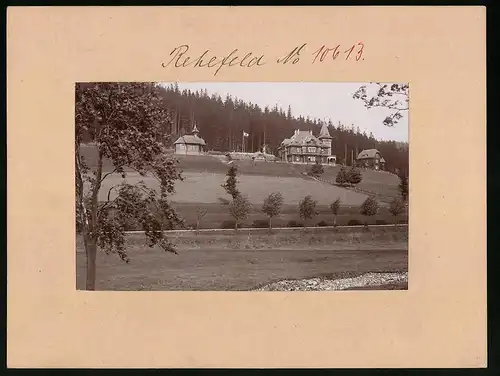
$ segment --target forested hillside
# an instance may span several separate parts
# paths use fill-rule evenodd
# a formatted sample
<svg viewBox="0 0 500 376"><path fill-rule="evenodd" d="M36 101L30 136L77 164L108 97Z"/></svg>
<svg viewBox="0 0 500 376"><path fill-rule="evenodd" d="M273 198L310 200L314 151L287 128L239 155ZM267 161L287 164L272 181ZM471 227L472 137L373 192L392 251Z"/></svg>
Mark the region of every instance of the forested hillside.
<svg viewBox="0 0 500 376"><path fill-rule="evenodd" d="M198 91L179 90L178 85L160 86L162 99L166 105L173 111L172 122L168 131L173 139L190 131L193 120L197 123L201 135L205 140L210 150L226 151L241 150L243 130L249 134L246 147L248 151L257 151L265 143L273 154L283 139L289 137L293 134L294 129L311 130L316 135L323 124L322 120L293 116L293 108L289 108L286 112L277 107L271 108L267 107L262 108L257 105L229 96L225 98L215 95L209 96L206 90ZM361 133L357 126L350 124L342 124L329 121L328 125L333 139L333 153L337 155L338 163L343 163L346 156L349 165L353 155L356 159L356 152L364 149L375 148L379 150L386 160L386 169L393 171L398 170L408 171L408 144L394 141L384 141L376 140L372 134Z"/></svg>
<svg viewBox="0 0 500 376"><path fill-rule="evenodd" d="M277 107L271 108L267 107L263 108L230 96L223 98L217 95L209 96L206 90L198 91L179 90L177 85L164 86L156 85L161 101L160 105L168 110L170 120L163 124L159 124L166 141L171 143L179 136L191 131L193 121L197 125L210 150L225 152L241 150L243 131L249 134L246 140L246 150L252 152L260 150L265 143L269 152L274 153L284 138L292 136L295 129L310 130L317 134L323 124L323 120L300 116L294 116L292 108L288 107L287 111ZM337 155L337 162L351 164L351 159L364 149L375 148L379 150L386 161L386 169L390 171L408 171L408 143L376 140L372 134L362 133L355 124L342 124L329 121L328 126L333 137L332 148L333 154ZM91 137L85 137L86 141L92 141ZM335 112L330 117L335 119Z"/></svg>

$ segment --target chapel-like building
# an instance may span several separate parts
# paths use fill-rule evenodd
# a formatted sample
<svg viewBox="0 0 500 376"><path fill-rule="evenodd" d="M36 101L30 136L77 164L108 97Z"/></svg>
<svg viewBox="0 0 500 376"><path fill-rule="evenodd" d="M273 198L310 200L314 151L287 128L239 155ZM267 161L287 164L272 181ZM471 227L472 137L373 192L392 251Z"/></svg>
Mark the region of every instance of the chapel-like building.
<svg viewBox="0 0 500 376"><path fill-rule="evenodd" d="M203 155L205 152L206 144L203 138L199 137L199 131L195 123L190 134L185 135L178 138L174 143L175 150L175 154L190 155Z"/></svg>

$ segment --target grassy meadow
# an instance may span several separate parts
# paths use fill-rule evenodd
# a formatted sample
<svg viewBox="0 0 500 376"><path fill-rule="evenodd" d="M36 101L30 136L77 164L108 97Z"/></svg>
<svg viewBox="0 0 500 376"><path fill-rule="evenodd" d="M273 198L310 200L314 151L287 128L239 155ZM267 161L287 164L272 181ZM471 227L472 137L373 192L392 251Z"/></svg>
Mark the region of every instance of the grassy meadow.
<svg viewBox="0 0 500 376"><path fill-rule="evenodd" d="M375 194L380 199L381 208L378 214L368 219L368 223L399 223L407 220L406 214L394 217L388 212L387 203L399 194L398 187L399 181L398 177L387 172L366 170L362 172L363 180L355 190L339 187L327 182L334 182L340 167L325 166L321 182L303 175L308 166L268 162L234 161L233 164L238 167L239 190L248 197L253 206L252 212L242 225L250 228L255 220L265 220L266 216L261 211L261 206L266 196L273 192L281 192L284 199L284 206L281 215L273 220L274 226L285 226L291 220L302 222L298 214L298 203L305 195L311 195L318 203L318 214L308 225L315 225L322 221L331 225L333 220L328 207L339 196L341 200L341 209L337 221L337 225L346 225L354 219L363 223L366 219L359 212L359 206L366 198L368 193ZM175 182L176 191L171 197L171 201L188 225L194 226L196 222L196 209L205 207L208 213L201 221L200 228L219 228L224 221L231 220L227 206L229 197L221 186L225 181L228 168L224 156L177 156L184 180ZM104 180L99 199L105 201L110 188L124 180L117 174L113 174ZM158 182L150 176L143 177L133 171L127 173L126 182L133 183L144 181L148 186L157 187ZM95 166L96 161L95 148L83 146L82 153L90 166ZM104 160L104 169L107 173L114 168L109 160ZM114 198L113 190L109 198Z"/></svg>
<svg viewBox="0 0 500 376"><path fill-rule="evenodd" d="M178 254L166 253L157 247L149 248L146 244L144 235L138 232L126 235L126 248L131 260L129 264L123 263L117 255L98 252L97 263L97 290L192 290L223 290L236 291L251 290L272 282L284 279L299 279L316 277L333 278L351 277L370 272L402 272L408 270L408 226L378 227L353 227L277 228L270 232L265 228L254 228L254 221L260 221L260 227L267 217L260 211L264 198L272 192L280 191L285 199L281 215L273 219L273 227L287 227L292 220L302 225L298 212L298 203L305 195L311 195L318 203L316 216L307 222L307 226L332 225L333 221L329 206L338 196L342 202L336 224L343 226L353 220L366 221L359 212L359 206L366 198L368 193L376 193L382 203L379 213L368 220L368 224L396 223L407 222L407 215L394 217L388 212L387 201L398 194L398 178L385 172L363 171L363 182L354 190L331 185L340 167L326 167L322 182L303 175L308 166L268 162L233 161L238 168L238 189L249 197L252 207L252 211L239 230L209 230L221 228L223 223L232 219L228 209L229 197L221 186L225 180L228 167L223 156L178 156L179 164L184 180L175 182L176 191L171 197L172 204L184 219L188 229L195 226L197 209L206 208L207 213L200 222L200 231L170 231L167 238L175 244ZM85 285L85 254L82 240L78 236L76 251L76 289L83 289ZM111 174L104 181L99 200L106 201L109 189L123 180L119 174ZM144 180L149 187L158 187L157 182L151 177L143 177L131 170L125 178L130 184ZM88 164L94 168L96 161L94 148L84 147L82 151ZM376 289L406 289L407 285L388 285ZM104 160L104 172L114 170L110 161Z"/></svg>
<svg viewBox="0 0 500 376"><path fill-rule="evenodd" d="M127 249L131 260L129 264L123 263L116 255L99 252L97 263L97 290L192 290L216 290L243 291L257 288L268 283L284 279L297 279L317 277L328 278L340 278L357 276L369 272L403 272L408 270L407 231L406 227L394 228L342 228L336 229L318 228L305 231L301 229L277 230L270 234L265 230L234 230L193 233L173 232L168 234L170 240L176 244L179 254L165 253L156 247L150 248L145 245L144 234L131 234L127 236ZM77 265L76 287L83 290L85 275L85 256L81 238L77 238ZM407 285L396 288L406 289ZM396 286L386 286L388 290Z"/></svg>

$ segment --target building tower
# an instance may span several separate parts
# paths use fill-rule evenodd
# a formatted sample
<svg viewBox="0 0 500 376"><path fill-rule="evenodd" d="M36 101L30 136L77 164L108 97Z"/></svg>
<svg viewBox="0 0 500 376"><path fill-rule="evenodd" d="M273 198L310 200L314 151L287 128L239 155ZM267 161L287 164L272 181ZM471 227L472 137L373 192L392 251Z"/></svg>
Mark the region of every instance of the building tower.
<svg viewBox="0 0 500 376"><path fill-rule="evenodd" d="M319 134L318 139L322 141L323 146L329 147L328 148L328 155L332 155L332 143L333 137L330 135L327 124L323 124Z"/></svg>

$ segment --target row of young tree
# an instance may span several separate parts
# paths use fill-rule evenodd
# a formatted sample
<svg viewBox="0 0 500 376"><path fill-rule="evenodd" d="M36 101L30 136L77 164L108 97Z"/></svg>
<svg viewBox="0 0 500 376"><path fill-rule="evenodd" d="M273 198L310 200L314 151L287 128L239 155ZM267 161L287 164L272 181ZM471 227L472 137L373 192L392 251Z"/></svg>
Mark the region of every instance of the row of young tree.
<svg viewBox="0 0 500 376"><path fill-rule="evenodd" d="M315 118L293 115L293 110L289 105L287 112L278 106L262 108L259 106L228 95L224 98L216 95L209 96L206 90L193 91L189 90L180 90L177 84L172 84L168 86L158 86L159 93L165 104L172 112L172 122L165 127L166 138L174 139L190 131L195 120L201 134L211 149L224 152L242 150L245 142L245 150L251 152L259 151L265 143L268 152L275 153L277 148L285 138L289 138L293 133L295 129L310 130L317 135L323 124L327 124L333 138L332 147L332 152L337 155L339 164L351 165L361 150L374 148L379 150L386 160L386 170L394 172L408 171L408 143L377 140L372 133L361 132L354 124L342 124ZM365 96L354 94L355 99L366 100ZM369 108L374 107L374 102L367 101L365 105ZM247 138L242 137L243 132L249 134Z"/></svg>
<svg viewBox="0 0 500 376"><path fill-rule="evenodd" d="M237 185L237 167L231 166L228 171L226 181L222 186L228 194L233 198L229 205L229 213L233 217L235 230L239 229L241 221L247 218L252 209L249 199L238 190ZM260 210L268 216L268 222L269 230L272 230L272 219L280 215L283 204L283 198L281 192L273 192L266 197ZM318 214L317 207L317 202L311 195L307 195L298 203L298 214L304 221L304 227ZM407 190L407 186L400 185L401 197L397 197L392 200L389 207L389 211L392 215L397 216L405 212L406 208ZM361 205L359 209L360 214L369 217L377 214L380 208L380 204L374 196L369 196ZM329 207L333 216L333 225L337 226L337 219L341 206L341 201L338 197ZM200 217L198 217L197 226L197 230L199 225ZM208 212L204 211L200 212L203 216Z"/></svg>

